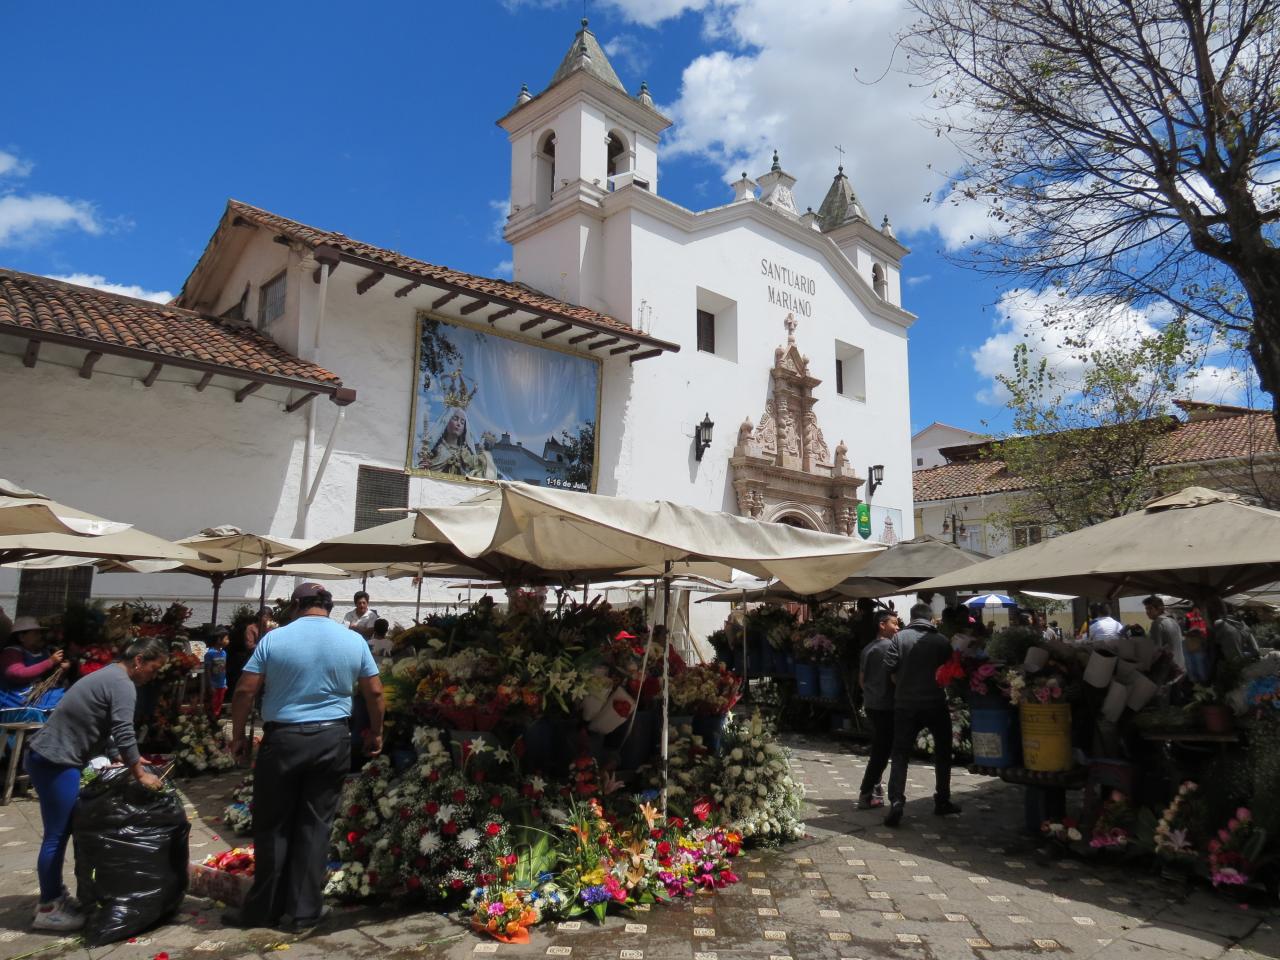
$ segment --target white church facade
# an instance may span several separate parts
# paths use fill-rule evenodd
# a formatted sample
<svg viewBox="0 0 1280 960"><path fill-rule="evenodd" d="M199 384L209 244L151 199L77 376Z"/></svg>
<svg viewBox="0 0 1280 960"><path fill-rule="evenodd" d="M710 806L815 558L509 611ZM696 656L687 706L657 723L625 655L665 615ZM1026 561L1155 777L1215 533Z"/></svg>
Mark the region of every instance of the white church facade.
<svg viewBox="0 0 1280 960"><path fill-rule="evenodd" d="M525 90L499 122L511 141L511 206L505 234L513 249L513 281L464 274L232 200L174 304L156 305L0 269L0 403L10 412L0 435L9 480L173 539L218 524L314 540L387 519L378 508L461 501L502 477L641 499L663 499L889 543L913 535L907 333L915 318L901 307L901 246L887 221L874 225L840 170L817 211L797 209L791 178L778 160L755 181L743 174L726 205L694 213L662 197L659 188L660 135L669 124L645 89L628 94L584 21L550 85L535 97ZM182 576L112 575L93 583L95 596L201 596L204 587ZM382 606L410 602L410 584L379 583ZM18 574L0 569L0 600L11 612Z"/></svg>

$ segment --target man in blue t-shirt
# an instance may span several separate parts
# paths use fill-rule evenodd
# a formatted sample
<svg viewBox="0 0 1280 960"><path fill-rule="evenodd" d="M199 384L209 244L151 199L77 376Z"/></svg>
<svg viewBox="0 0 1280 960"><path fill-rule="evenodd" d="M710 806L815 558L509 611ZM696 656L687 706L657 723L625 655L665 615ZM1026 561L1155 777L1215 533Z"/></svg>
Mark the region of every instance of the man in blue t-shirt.
<svg viewBox="0 0 1280 960"><path fill-rule="evenodd" d="M357 687L369 712L369 727L365 734L365 754L372 757L381 751L384 704L379 672L364 638L329 619L333 596L318 583L305 583L293 590L293 621L262 637L237 682L232 704L232 753L243 762L251 752L244 733L255 697L263 690L264 734L257 758L253 792L255 863L254 883L240 911L227 911L222 920L230 926L275 926L294 933L315 925L327 912L323 900L330 835L344 777L349 770L351 745L349 730L353 687Z"/></svg>

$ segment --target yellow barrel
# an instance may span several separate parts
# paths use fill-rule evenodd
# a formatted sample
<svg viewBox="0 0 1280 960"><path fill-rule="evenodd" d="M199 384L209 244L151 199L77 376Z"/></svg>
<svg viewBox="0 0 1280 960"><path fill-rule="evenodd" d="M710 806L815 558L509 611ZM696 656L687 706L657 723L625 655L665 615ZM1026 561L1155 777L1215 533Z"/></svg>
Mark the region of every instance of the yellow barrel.
<svg viewBox="0 0 1280 960"><path fill-rule="evenodd" d="M1069 770L1073 766L1071 740L1071 709L1069 704L1051 704L1023 703L1020 707L1020 717L1024 764L1027 769L1046 772Z"/></svg>

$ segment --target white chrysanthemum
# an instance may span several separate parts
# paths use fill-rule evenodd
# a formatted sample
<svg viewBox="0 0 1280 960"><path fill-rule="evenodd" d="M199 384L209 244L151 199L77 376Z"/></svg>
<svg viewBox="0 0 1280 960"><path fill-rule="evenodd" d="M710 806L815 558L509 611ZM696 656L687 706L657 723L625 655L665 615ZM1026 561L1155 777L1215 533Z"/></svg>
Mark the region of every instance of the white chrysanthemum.
<svg viewBox="0 0 1280 960"><path fill-rule="evenodd" d="M427 832L419 839L418 848L421 853L425 855L429 855L436 851L440 846L440 838L435 833Z"/></svg>
<svg viewBox="0 0 1280 960"><path fill-rule="evenodd" d="M467 850L474 849L480 843L480 834L475 829L467 828L459 833L457 837L457 842L461 848Z"/></svg>

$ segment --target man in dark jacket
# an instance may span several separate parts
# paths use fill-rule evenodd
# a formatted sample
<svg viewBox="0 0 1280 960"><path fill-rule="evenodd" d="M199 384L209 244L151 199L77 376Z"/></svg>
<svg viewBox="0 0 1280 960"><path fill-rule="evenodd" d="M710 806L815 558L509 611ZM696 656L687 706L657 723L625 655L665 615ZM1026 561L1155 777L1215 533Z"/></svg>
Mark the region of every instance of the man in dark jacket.
<svg viewBox="0 0 1280 960"><path fill-rule="evenodd" d="M928 729L934 740L935 774L935 815L943 816L960 812L960 808L950 801L950 777L952 742L952 724L944 690L936 682L936 670L949 661L952 651L950 642L933 626L931 606L918 602L910 611L910 624L896 634L884 659L884 669L894 678L894 740L889 788L890 812L884 821L887 826L895 827L901 822L905 807L905 790L909 757L921 729Z"/></svg>
<svg viewBox="0 0 1280 960"><path fill-rule="evenodd" d="M892 682L884 667L884 659L899 628L897 616L892 610L882 610L877 615L878 629L877 638L863 649L860 659L860 683L863 695L863 704L872 728L872 741L866 769L859 794L858 809L871 809L883 806L880 782L892 752L894 723L894 691Z"/></svg>

